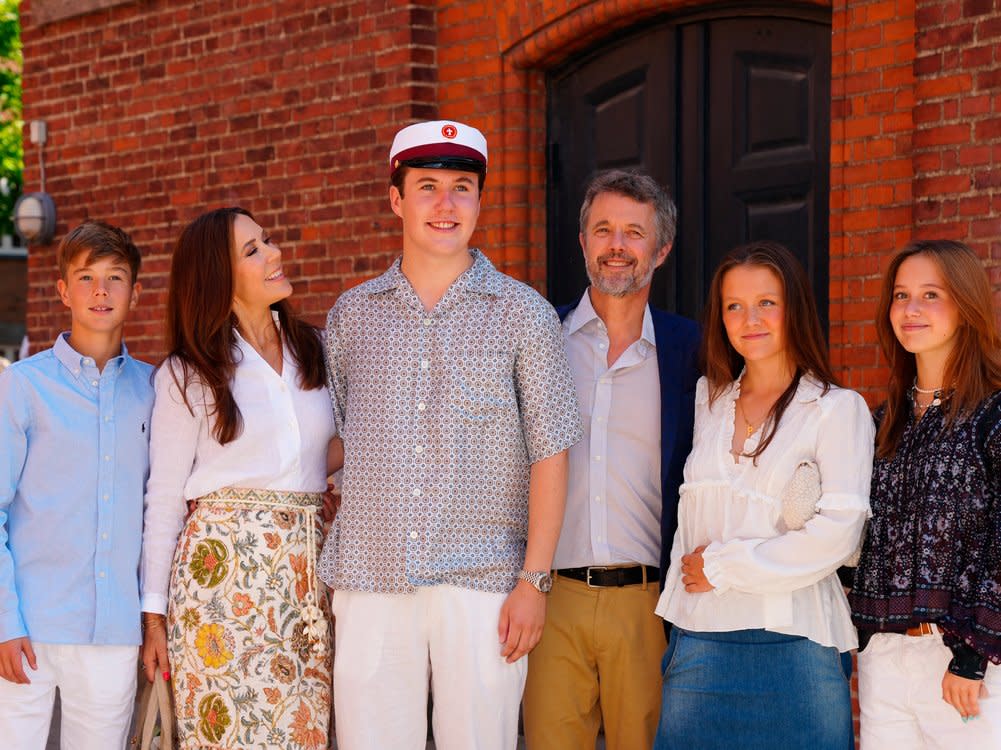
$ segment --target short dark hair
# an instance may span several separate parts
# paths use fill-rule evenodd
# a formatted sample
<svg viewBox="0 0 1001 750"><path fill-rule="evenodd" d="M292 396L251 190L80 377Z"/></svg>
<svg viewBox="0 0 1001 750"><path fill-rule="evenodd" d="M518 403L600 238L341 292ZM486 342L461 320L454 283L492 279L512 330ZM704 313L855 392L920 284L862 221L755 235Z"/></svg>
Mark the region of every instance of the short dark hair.
<svg viewBox="0 0 1001 750"><path fill-rule="evenodd" d="M677 217L677 208L667 192L650 176L639 172L615 169L600 172L593 176L589 184L580 210L579 225L581 234L585 234L592 204L596 197L603 193L612 193L624 196L641 203L652 205L655 210L656 240L658 248L673 243L676 235Z"/></svg>
<svg viewBox="0 0 1001 750"><path fill-rule="evenodd" d="M57 251L60 275L65 281L70 263L82 253L87 252L86 263L92 263L104 257L116 258L127 264L130 270L132 284L137 281L141 263L141 254L129 235L124 230L102 221L87 220L72 230L62 240Z"/></svg>
<svg viewBox="0 0 1001 750"><path fill-rule="evenodd" d="M407 164L403 164L397 169L393 173L391 177L391 185L396 187L402 198L404 195L404 183L406 175L410 171L411 166ZM484 166L484 169L474 171L478 178L478 192L482 194L485 181L486 171Z"/></svg>

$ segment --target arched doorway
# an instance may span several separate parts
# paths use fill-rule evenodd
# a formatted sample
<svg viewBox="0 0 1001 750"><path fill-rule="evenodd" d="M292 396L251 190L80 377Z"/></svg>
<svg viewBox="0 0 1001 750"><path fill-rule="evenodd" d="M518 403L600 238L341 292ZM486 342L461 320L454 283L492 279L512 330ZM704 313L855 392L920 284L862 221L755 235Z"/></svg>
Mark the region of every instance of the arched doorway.
<svg viewBox="0 0 1001 750"><path fill-rule="evenodd" d="M548 292L556 305L577 299L587 283L578 242L578 212L588 176L595 170L613 167L640 167L671 188L679 207L679 234L666 268L655 277L652 303L693 317L700 315L708 282L719 259L735 245L754 239L774 239L787 245L801 258L811 277L826 328L828 292L828 206L830 146L830 15L824 10L755 9L752 16L723 13L674 18L605 43L548 76Z"/></svg>

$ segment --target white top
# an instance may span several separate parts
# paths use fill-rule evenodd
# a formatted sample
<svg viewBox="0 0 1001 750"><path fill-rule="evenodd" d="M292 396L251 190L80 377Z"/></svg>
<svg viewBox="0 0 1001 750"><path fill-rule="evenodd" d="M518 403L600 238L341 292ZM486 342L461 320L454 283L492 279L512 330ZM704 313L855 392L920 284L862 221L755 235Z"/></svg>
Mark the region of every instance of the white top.
<svg viewBox="0 0 1001 750"><path fill-rule="evenodd" d="M730 451L739 378L709 408L707 379L701 378L697 387L693 450L687 460L680 495L678 528L673 543L670 566L656 613L683 629L697 631L726 631L761 628L780 633L802 636L844 652L858 646L844 591L836 575L837 568L856 549L869 509L869 493L875 428L867 404L856 392L832 387L825 396L817 382L803 377L771 443L753 465L751 458L735 461ZM822 492L815 515L800 530L788 531L782 519L781 493L803 461L814 461L820 473ZM705 544L705 575L716 588L708 593L687 593L682 582L680 557ZM761 437L759 429L745 443L744 452L753 451Z"/></svg>
<svg viewBox="0 0 1001 750"><path fill-rule="evenodd" d="M584 438L570 448L567 506L553 567L557 568L635 563L658 566L660 559L661 476L660 430L661 426L659 373L653 323L649 308L645 308L641 336L607 367L609 336L586 291L577 307L564 319L563 328L568 360L573 375L585 433Z"/></svg>
<svg viewBox="0 0 1001 750"><path fill-rule="evenodd" d="M170 359L157 372L154 380L155 394L150 437L150 475L146 487L141 578L143 611L165 613L170 570L177 540L187 514L186 502L226 486L304 492L322 492L326 489L328 445L336 430L327 387L303 391L298 382L298 369L288 347L284 347L283 375L279 375L237 332L237 344L241 356L231 388L242 417L242 432L232 441L222 446L212 434L211 392L197 383L189 386L189 398L196 412L191 415L170 372L174 364Z"/></svg>

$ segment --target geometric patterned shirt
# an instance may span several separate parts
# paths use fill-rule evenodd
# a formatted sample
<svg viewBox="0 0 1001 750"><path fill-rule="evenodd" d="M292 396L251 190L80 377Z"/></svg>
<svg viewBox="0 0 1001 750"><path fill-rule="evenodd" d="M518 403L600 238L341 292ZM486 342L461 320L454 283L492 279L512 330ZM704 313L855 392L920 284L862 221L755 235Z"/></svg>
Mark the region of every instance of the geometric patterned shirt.
<svg viewBox="0 0 1001 750"><path fill-rule="evenodd" d="M471 248L474 264L455 280L431 312L426 311L396 261L386 273L342 294L328 315L326 331L328 378L337 426L345 446L341 505L317 566L320 577L335 589L406 594L421 586L444 584L504 594L513 589L524 560L528 523L529 465L569 448L582 437L576 393L566 360L560 322L552 306L533 289L498 271L480 251Z"/></svg>

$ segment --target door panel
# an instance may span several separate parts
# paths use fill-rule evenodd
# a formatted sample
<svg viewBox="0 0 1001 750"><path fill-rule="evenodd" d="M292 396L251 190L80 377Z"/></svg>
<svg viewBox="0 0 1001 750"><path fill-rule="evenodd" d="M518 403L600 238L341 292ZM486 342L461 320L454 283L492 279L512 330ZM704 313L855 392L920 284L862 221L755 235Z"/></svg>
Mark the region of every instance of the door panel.
<svg viewBox="0 0 1001 750"><path fill-rule="evenodd" d="M588 283L577 240L577 217L587 179L594 170L615 167L639 167L670 188L679 206L678 236L666 268L656 274L650 300L657 306L699 317L711 275L720 258L734 246L755 239L773 239L787 245L803 261L814 284L822 317L826 324L829 163L830 33L829 15L806 21L801 18L759 17L672 19L596 50L589 58L550 75L549 150L549 294L556 304L576 299Z"/></svg>
<svg viewBox="0 0 1001 750"><path fill-rule="evenodd" d="M708 103L712 118L707 163L711 191L707 207L707 255L712 267L734 246L755 239L772 239L783 243L798 256L812 279L825 328L827 315L828 166L829 162L829 51L830 31L819 24L775 18L742 18L714 21L709 27Z"/></svg>
<svg viewBox="0 0 1001 750"><path fill-rule="evenodd" d="M557 305L577 300L588 283L579 241L579 211L588 179L595 171L612 168L643 169L664 184L670 184L674 170L673 133L674 69L672 57L663 51L673 45L674 29L664 28L610 47L559 77L550 85L549 212L549 297ZM655 284L666 292L673 279L672 272L659 272Z"/></svg>

